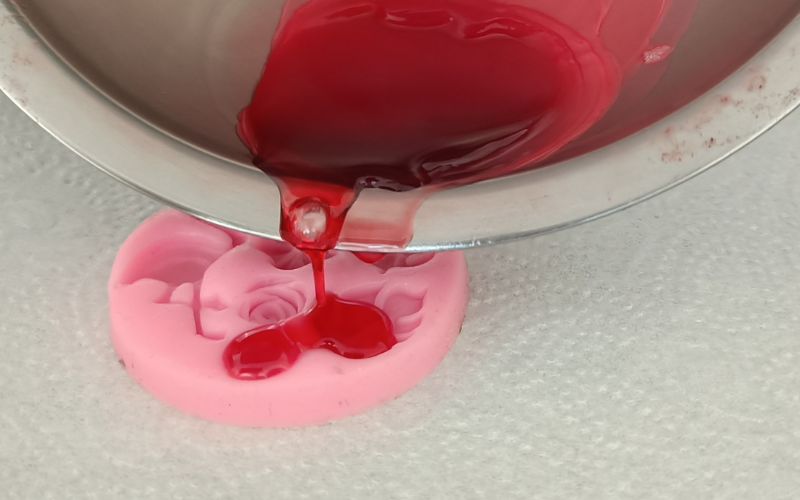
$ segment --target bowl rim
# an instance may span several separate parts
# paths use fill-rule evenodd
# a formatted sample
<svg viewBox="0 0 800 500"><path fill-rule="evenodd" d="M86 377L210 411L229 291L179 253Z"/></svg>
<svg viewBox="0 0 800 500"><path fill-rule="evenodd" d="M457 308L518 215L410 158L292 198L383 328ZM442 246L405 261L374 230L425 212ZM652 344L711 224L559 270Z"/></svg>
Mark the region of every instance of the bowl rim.
<svg viewBox="0 0 800 500"><path fill-rule="evenodd" d="M716 165L765 132L800 105L800 19L798 15L757 54L718 85L675 112L632 135L595 151L536 170L440 192L425 200L416 215L414 236L404 251L452 250L500 243L557 231L613 214L666 191ZM211 222L261 236L278 239L278 190L270 179L259 172L201 150L158 129L125 110L81 77L41 39L10 0L0 0L0 89L27 114L71 150L116 179L161 202ZM398 249L342 240L338 248L353 250L390 251ZM506 215L485 208L507 204L509 199L516 200ZM623 176L626 183L614 182Z"/></svg>

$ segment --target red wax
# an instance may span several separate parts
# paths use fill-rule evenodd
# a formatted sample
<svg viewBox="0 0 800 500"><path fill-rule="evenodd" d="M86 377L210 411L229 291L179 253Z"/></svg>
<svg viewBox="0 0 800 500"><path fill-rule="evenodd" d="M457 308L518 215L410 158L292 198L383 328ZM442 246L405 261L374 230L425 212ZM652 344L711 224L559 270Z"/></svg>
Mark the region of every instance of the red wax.
<svg viewBox="0 0 800 500"><path fill-rule="evenodd" d="M301 352L309 349L322 348L348 358L358 359L376 356L390 349L396 342L391 323L386 314L372 305L345 301L333 295L327 295L324 305L319 305L307 313L284 323L245 333L236 338L227 346L223 356L224 363L230 374L235 378L256 380L270 377L283 372L293 364Z"/></svg>
<svg viewBox="0 0 800 500"><path fill-rule="evenodd" d="M296 9L274 38L272 49L251 103L241 112L238 132L261 169L291 185L293 179L305 179L352 189L371 186L403 191L425 185L462 183L506 173L555 152L595 122L613 101L619 84L616 66L603 50L553 18L524 7L483 0L312 0Z"/></svg>
<svg viewBox="0 0 800 500"><path fill-rule="evenodd" d="M362 261L367 263L372 264L376 263L384 258L386 254L381 253L365 252L355 252L354 255Z"/></svg>

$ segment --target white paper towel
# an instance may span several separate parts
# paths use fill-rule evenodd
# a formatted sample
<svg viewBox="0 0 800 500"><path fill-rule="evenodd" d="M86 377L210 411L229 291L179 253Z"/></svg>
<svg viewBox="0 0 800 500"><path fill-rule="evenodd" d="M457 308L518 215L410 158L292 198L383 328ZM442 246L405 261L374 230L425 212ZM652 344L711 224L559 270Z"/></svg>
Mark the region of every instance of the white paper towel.
<svg viewBox="0 0 800 500"><path fill-rule="evenodd" d="M118 365L109 341L105 286L116 249L138 223L161 207L94 169L41 130L5 99L0 97L0 409L0 498L17 499L465 499L797 499L800 495L800 277L800 113L793 116L742 153L692 182L621 214L582 227L528 241L468 252L473 292L463 333L453 351L431 377L402 398L368 413L326 426L299 430L241 430L197 421L158 403L136 385Z"/></svg>

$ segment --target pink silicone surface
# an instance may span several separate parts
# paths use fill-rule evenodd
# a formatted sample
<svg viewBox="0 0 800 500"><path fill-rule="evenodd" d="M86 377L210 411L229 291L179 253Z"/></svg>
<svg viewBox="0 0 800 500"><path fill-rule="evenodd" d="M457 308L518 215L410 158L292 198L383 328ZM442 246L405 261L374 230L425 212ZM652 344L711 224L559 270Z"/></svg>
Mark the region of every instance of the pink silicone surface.
<svg viewBox="0 0 800 500"><path fill-rule="evenodd" d="M288 245L217 227L174 210L165 210L149 218L131 234L119 250L111 275L109 289L113 347L130 375L156 398L187 413L216 422L245 426L293 427L324 423L358 413L400 396L432 372L452 346L460 330L468 296L468 274L462 253L392 254L371 265L346 252L332 252L326 262L327 288L344 299L367 301L383 309L392 321L399 342L386 353L367 359L347 359L326 350L307 350L287 372L264 380L237 380L228 375L221 357L226 346L235 336L260 326L278 323L307 310L314 302L312 270L306 256Z"/></svg>

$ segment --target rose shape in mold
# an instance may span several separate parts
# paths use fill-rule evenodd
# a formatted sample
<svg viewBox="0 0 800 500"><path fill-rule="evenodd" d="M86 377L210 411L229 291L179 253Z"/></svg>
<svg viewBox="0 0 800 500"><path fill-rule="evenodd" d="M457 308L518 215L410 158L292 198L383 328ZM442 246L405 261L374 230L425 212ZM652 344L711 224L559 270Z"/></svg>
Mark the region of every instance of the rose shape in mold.
<svg viewBox="0 0 800 500"><path fill-rule="evenodd" d="M158 399L186 413L212 421L243 426L292 427L325 423L364 411L401 395L433 371L457 338L466 306L468 277L462 253L395 254L363 260L348 252L331 252L325 264L329 291L344 300L368 302L384 312L391 322L397 342L386 352L364 359L349 359L323 347L296 352L288 345L285 366L267 378L252 380L231 377L223 361L225 349L242 334L288 321L309 312L315 300L312 273L307 256L286 244L220 228L171 209L152 216L134 231L119 250L109 283L112 344L130 376Z"/></svg>

